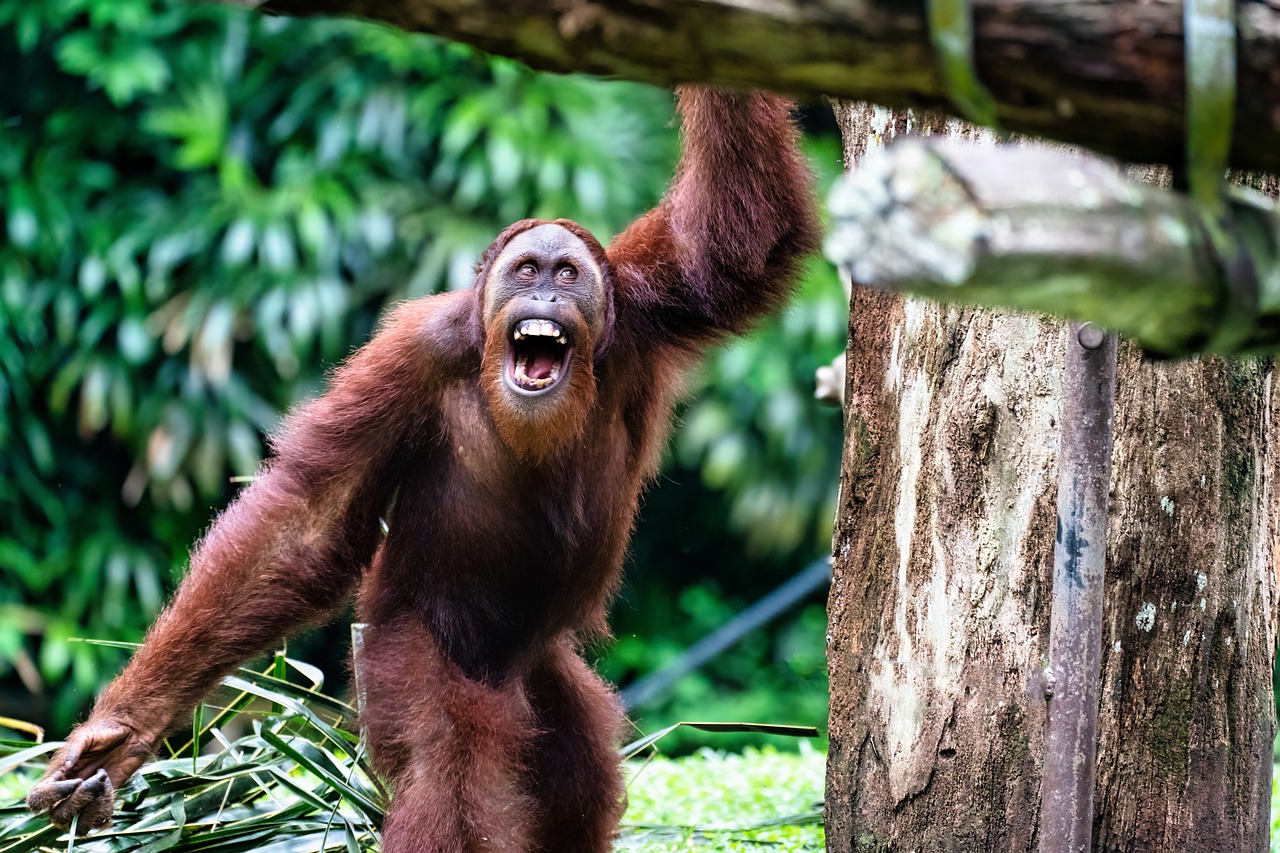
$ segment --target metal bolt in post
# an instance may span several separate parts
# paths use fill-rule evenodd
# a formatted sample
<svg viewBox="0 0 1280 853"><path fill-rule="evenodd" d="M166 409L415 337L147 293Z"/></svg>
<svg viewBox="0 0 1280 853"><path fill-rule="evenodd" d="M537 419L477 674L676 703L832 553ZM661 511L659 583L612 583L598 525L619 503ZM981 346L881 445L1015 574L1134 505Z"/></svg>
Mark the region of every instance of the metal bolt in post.
<svg viewBox="0 0 1280 853"><path fill-rule="evenodd" d="M1095 778L1104 581L1116 365L1116 336L1088 323L1069 326L1064 374L1056 540L1051 615L1048 682L1048 720L1040 818L1040 853L1087 853L1091 850Z"/></svg>

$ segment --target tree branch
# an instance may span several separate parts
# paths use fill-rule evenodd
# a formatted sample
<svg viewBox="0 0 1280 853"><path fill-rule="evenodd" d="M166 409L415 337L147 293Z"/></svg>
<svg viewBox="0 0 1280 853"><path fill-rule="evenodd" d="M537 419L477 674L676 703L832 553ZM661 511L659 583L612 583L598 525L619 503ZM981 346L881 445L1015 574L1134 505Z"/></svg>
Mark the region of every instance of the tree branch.
<svg viewBox="0 0 1280 853"><path fill-rule="evenodd" d="M1120 167L1109 161L1043 146L998 146L906 139L866 159L834 189L831 199L833 226L826 253L857 282L943 301L1028 310L1096 321L1132 337L1155 354L1178 356L1206 350L1227 354L1280 350L1280 218L1268 200L1254 194L1233 196L1227 225L1240 247L1240 255L1225 260L1215 251L1197 205L1182 194L1127 180Z"/></svg>
<svg viewBox="0 0 1280 853"><path fill-rule="evenodd" d="M430 32L549 70L623 77L666 85L688 81L768 88L800 96L827 95L888 105L955 113L944 93L926 28L923 0L864 0L842 3L807 0L505 0L267 0L262 9L290 15L347 15L386 21L404 29ZM979 77L999 102L1000 123L1007 129L1081 145L1134 162L1183 163L1184 115L1182 3L1175 0L974 0L975 57ZM1280 171L1280 5L1275 0L1240 0L1239 98L1231 164L1242 170Z"/></svg>

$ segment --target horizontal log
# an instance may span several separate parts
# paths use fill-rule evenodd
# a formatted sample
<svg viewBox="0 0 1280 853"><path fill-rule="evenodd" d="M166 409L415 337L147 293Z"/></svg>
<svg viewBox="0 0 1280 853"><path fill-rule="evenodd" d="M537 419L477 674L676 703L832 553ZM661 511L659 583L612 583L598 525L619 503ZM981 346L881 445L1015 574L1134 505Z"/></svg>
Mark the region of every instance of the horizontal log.
<svg viewBox="0 0 1280 853"><path fill-rule="evenodd" d="M689 82L769 88L799 96L831 96L900 107L954 113L939 77L921 0L856 0L850 3L807 0L510 0L488 3L477 0L267 0L262 9L289 15L345 15L384 21L408 30L430 32L548 70L622 77L666 85ZM973 0L976 66L980 78L996 99L1003 128L1084 146L1133 162L1183 163L1184 122L1183 3L1172 0ZM1239 4L1239 101L1231 162L1237 170L1280 171L1280 1L1242 0Z"/></svg>
<svg viewBox="0 0 1280 853"><path fill-rule="evenodd" d="M833 223L826 254L857 282L948 302L1040 312L1096 322L1130 336L1152 353L1175 357L1203 351L1231 354L1280 351L1280 218L1267 198L1238 190L1230 203L1228 228L1240 252L1224 259L1216 248L1200 209L1183 194L1127 179L1124 169L1112 161L1045 145L986 145L908 137L867 158L834 188L830 201Z"/></svg>

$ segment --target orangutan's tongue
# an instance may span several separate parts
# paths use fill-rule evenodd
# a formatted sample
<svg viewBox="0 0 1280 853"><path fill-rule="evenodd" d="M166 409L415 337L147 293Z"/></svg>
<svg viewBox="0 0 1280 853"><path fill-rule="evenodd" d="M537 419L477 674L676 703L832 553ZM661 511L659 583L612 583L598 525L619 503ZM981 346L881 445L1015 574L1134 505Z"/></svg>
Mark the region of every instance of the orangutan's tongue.
<svg viewBox="0 0 1280 853"><path fill-rule="evenodd" d="M559 358L550 352L533 352L526 369L526 375L533 379L542 379L550 376L554 367L559 364Z"/></svg>

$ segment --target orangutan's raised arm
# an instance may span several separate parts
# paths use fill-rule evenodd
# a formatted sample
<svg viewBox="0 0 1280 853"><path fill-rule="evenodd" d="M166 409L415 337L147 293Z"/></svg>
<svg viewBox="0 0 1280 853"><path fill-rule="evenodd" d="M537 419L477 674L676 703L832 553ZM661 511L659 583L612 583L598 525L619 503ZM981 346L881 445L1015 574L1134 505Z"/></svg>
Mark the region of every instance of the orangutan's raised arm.
<svg viewBox="0 0 1280 853"><path fill-rule="evenodd" d="M801 259L818 247L819 228L812 195L811 176L797 146L798 132L791 118L792 102L768 93L685 87L677 92L685 137L677 175L664 201L617 237L606 251L615 274L620 331L637 331L643 339L695 343L744 330L752 321L779 307L789 294Z"/></svg>

